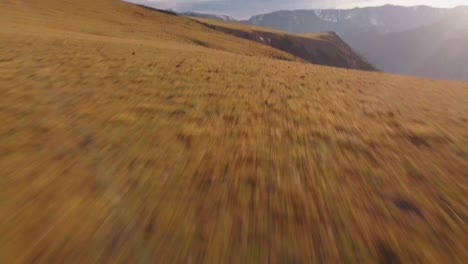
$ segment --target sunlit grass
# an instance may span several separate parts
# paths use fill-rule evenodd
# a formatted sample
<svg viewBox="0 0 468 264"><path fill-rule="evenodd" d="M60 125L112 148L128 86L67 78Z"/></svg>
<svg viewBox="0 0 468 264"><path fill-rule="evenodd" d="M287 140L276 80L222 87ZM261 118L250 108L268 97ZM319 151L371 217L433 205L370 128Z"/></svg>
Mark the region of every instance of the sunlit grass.
<svg viewBox="0 0 468 264"><path fill-rule="evenodd" d="M462 263L466 258L466 170L468 83L437 81L316 66L297 62L272 59L283 52L208 30L187 20L160 14L112 1L83 1L71 6L50 0L47 11L35 13L14 7L1 18L0 41L0 164L0 262L83 263L91 262L226 263L370 263L381 262ZM81 9L70 21L49 15L57 8ZM47 1L18 1L33 7ZM191 43L188 38L203 41L208 48Z"/></svg>

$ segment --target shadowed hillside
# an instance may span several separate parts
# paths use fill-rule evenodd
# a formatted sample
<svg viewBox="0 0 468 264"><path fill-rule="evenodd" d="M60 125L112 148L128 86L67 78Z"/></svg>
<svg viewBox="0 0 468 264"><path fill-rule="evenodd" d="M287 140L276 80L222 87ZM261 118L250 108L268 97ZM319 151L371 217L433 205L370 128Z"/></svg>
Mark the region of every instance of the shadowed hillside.
<svg viewBox="0 0 468 264"><path fill-rule="evenodd" d="M287 53L256 42L221 33L192 20L112 0L11 0L0 2L0 232L0 263L463 263L466 258L466 222L468 218L466 191L468 164L468 83L421 79L308 64Z"/></svg>
<svg viewBox="0 0 468 264"><path fill-rule="evenodd" d="M238 37L258 42L286 52L304 60L314 64L361 70L375 71L374 67L360 58L352 49L333 32L329 32L310 34L289 34L284 32L269 30L262 28L231 23L225 23L214 20L208 19L197 18L197 20L210 27L219 31Z"/></svg>

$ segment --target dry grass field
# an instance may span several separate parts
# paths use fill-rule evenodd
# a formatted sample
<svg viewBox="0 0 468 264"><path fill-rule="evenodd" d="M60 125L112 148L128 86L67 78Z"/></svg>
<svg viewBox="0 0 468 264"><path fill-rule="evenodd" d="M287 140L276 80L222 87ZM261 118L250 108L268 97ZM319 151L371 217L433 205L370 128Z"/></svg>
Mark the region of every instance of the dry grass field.
<svg viewBox="0 0 468 264"><path fill-rule="evenodd" d="M189 19L156 12L118 1L0 0L0 263L467 263L468 179L468 83L431 80L310 65L288 54L257 43L216 32Z"/></svg>

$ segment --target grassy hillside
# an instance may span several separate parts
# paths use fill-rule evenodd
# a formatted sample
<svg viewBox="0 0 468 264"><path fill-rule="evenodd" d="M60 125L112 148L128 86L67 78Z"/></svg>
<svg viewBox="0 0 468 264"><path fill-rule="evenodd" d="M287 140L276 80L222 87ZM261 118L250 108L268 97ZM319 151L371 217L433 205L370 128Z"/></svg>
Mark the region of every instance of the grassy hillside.
<svg viewBox="0 0 468 264"><path fill-rule="evenodd" d="M376 69L357 55L342 39L333 32L298 34L287 33L275 30L235 23L230 23L212 19L198 18L192 18L209 27L228 34L253 41L270 46L296 56L314 64L360 70L375 71Z"/></svg>
<svg viewBox="0 0 468 264"><path fill-rule="evenodd" d="M95 37L114 37L133 41L138 40L155 45L163 42L169 44L176 43L176 45L187 44L246 55L260 57L270 57L291 60L297 60L292 55L258 44L236 38L217 32L187 18L155 12L149 9L114 0L84 0L80 2L55 0L19 1L2 2L2 15L0 19L5 31L12 31L18 33L31 33L41 35L45 32L55 34L75 34L75 36L91 35Z"/></svg>
<svg viewBox="0 0 468 264"><path fill-rule="evenodd" d="M117 1L105 0L60 1L56 0L15 0L0 3L0 154L0 263L349 263L462 263L467 259L466 248L468 145L468 83L429 80L311 65L300 62L292 56L264 45L213 31L189 19L156 12Z"/></svg>

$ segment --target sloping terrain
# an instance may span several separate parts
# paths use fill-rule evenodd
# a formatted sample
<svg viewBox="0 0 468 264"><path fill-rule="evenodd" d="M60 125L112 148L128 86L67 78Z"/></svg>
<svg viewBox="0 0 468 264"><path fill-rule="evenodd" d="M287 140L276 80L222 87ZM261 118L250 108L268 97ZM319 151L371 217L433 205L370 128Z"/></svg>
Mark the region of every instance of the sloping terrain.
<svg viewBox="0 0 468 264"><path fill-rule="evenodd" d="M109 39L109 37L126 39L130 41L137 39L145 43L155 44L153 40L163 41L167 43L173 42L193 45L257 57L267 57L280 58L288 60L298 60L294 56L265 46L229 36L225 34L216 32L192 20L164 13L164 16L153 10L113 0L100 0L92 4L87 0L76 3L72 1L48 0L38 1L20 1L2 2L2 15L0 19L4 25L4 31L24 31L23 33L35 33L39 35L43 32L54 34L80 33L76 36L85 36L90 35Z"/></svg>
<svg viewBox="0 0 468 264"><path fill-rule="evenodd" d="M238 37L258 42L286 52L304 60L314 64L360 70L375 71L375 68L355 54L353 50L333 32L329 32L310 34L290 34L280 31L268 30L264 28L242 25L234 23L226 23L210 19L197 18L196 20L212 28L225 33Z"/></svg>
<svg viewBox="0 0 468 264"><path fill-rule="evenodd" d="M288 54L254 42L219 33L191 20L111 0L60 1L56 0L11 0L0 2L0 191L0 263L443 263L464 263L467 258L466 248L468 145L468 83L430 80L312 65L299 62Z"/></svg>

